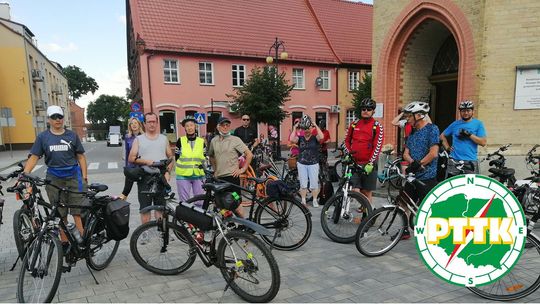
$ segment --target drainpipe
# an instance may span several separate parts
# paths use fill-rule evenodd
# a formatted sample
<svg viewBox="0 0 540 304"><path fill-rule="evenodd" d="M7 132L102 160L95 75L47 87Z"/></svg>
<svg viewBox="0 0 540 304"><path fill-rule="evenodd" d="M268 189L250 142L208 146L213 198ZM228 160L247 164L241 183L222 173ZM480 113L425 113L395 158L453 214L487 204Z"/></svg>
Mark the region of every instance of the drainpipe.
<svg viewBox="0 0 540 304"><path fill-rule="evenodd" d="M154 53L152 53L147 56L146 64L147 62L147 70L148 84L149 98L150 108L150 112L153 112L152 92L151 88L150 73L149 62L150 58L154 56Z"/></svg>
<svg viewBox="0 0 540 304"><path fill-rule="evenodd" d="M336 135L335 136L336 142L334 152L338 151L337 150L338 144L338 133L340 122L340 120L341 110L338 114L337 112L337 122L335 132ZM337 66L336 71L336 105L339 105L339 69Z"/></svg>

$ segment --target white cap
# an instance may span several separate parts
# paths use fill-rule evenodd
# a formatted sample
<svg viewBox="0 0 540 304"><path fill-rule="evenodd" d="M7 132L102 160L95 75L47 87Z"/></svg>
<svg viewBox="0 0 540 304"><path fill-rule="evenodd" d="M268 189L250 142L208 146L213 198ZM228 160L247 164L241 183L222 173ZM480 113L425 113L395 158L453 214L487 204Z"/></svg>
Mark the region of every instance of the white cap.
<svg viewBox="0 0 540 304"><path fill-rule="evenodd" d="M64 115L63 111L61 107L56 105L52 105L47 108L47 117L50 117L55 114L59 114L63 116L65 116Z"/></svg>

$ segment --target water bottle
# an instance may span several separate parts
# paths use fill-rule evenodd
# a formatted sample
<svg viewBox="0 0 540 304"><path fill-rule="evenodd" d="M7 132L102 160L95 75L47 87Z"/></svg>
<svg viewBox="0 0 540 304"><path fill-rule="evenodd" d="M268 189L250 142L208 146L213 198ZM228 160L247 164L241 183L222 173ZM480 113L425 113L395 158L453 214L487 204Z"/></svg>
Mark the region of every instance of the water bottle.
<svg viewBox="0 0 540 304"><path fill-rule="evenodd" d="M80 233L75 224L71 223L68 223L66 226L70 234L74 237L78 244L80 244L84 241L83 240L81 236Z"/></svg>

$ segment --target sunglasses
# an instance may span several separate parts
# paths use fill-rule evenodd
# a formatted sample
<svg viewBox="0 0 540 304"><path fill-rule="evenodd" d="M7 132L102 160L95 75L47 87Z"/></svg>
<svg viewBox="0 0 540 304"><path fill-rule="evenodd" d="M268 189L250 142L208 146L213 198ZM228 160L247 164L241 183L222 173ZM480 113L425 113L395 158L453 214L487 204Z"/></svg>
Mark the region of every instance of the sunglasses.
<svg viewBox="0 0 540 304"><path fill-rule="evenodd" d="M369 111L373 111L373 109L371 108L361 108L361 111L364 111L362 112L367 111L365 112Z"/></svg>
<svg viewBox="0 0 540 304"><path fill-rule="evenodd" d="M246 119L244 118L241 120L246 121L250 121L250 119Z"/></svg>
<svg viewBox="0 0 540 304"><path fill-rule="evenodd" d="M49 118L53 120L60 120L64 118L64 116L59 114L54 114L49 117Z"/></svg>

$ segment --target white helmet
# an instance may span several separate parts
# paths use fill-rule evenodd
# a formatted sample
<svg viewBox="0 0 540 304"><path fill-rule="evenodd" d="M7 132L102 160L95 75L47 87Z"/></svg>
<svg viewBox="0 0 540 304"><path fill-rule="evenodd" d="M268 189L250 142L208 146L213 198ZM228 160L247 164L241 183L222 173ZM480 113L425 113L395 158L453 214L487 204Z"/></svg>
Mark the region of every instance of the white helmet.
<svg viewBox="0 0 540 304"><path fill-rule="evenodd" d="M429 104L425 102L419 101L414 101L410 103L403 109L404 112L413 114L420 113L425 114L429 113L430 109Z"/></svg>
<svg viewBox="0 0 540 304"><path fill-rule="evenodd" d="M464 100L459 103L459 110L474 109L474 103L470 100Z"/></svg>
<svg viewBox="0 0 540 304"><path fill-rule="evenodd" d="M301 129L309 129L311 127L312 123L311 117L307 115L303 115L303 116L300 121L298 127Z"/></svg>

